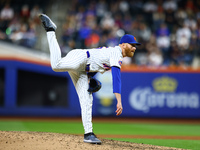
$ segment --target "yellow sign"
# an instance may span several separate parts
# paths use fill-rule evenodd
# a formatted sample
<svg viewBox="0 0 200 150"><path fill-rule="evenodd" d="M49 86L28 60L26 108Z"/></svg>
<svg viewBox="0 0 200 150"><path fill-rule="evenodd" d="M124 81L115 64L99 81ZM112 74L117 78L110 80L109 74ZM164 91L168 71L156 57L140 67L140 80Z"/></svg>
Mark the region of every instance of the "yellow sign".
<svg viewBox="0 0 200 150"><path fill-rule="evenodd" d="M112 105L113 101L113 99L105 98L103 99L101 99L100 102L103 106L107 107L111 105Z"/></svg>
<svg viewBox="0 0 200 150"><path fill-rule="evenodd" d="M153 87L155 91L160 92L175 92L178 85L177 81L175 79L165 76L161 77L160 77L153 80Z"/></svg>

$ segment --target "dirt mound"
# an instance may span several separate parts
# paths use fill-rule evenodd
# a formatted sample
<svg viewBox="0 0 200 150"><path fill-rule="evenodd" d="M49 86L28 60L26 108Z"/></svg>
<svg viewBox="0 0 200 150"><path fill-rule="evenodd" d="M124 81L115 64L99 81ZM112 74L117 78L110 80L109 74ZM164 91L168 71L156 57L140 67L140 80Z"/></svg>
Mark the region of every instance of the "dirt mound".
<svg viewBox="0 0 200 150"><path fill-rule="evenodd" d="M83 136L54 133L34 132L27 132L23 131L19 132L15 131L0 131L0 150L70 150L81 150L79 149L86 150L150 150L148 149L153 150L157 149L164 150L179 150L175 148L173 148L165 147L134 143L117 141L112 140L100 139L103 143L100 145L84 143L83 140Z"/></svg>

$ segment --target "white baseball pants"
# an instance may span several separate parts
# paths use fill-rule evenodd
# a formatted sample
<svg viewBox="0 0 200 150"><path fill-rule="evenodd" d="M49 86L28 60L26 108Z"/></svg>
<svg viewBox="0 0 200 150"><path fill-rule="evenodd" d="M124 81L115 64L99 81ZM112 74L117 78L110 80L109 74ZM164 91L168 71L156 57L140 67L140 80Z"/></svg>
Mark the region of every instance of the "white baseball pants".
<svg viewBox="0 0 200 150"><path fill-rule="evenodd" d="M73 50L68 53L65 57L61 58L61 51L56 38L55 32L51 31L47 32L47 36L50 52L50 57L51 65L52 69L56 72L63 72L67 71L69 74L72 80L79 98L79 100L81 108L82 121L85 133L93 132L92 121L92 114L93 96L87 91L89 86L88 82L88 78L87 74L85 70L87 60L87 56L86 51L82 50Z"/></svg>

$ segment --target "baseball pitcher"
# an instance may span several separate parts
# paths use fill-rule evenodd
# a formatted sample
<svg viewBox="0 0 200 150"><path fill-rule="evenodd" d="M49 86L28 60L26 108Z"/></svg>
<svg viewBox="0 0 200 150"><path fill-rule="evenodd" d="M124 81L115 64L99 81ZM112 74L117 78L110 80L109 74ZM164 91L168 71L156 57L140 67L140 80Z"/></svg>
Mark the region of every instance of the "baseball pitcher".
<svg viewBox="0 0 200 150"><path fill-rule="evenodd" d="M47 15L41 13L40 18L42 23L47 33L47 38L49 46L50 52L50 57L51 65L52 69L56 72L68 72L72 80L79 98L81 109L82 121L85 133L84 136L84 142L88 143L99 144L103 143L97 138L93 132L92 119L92 112L93 98L92 93L98 91L101 87L101 83L97 80L93 78L94 74L97 72L103 73L106 71L111 69L113 82L113 93L115 94L117 101L116 111L116 115L120 115L123 109L122 105L121 96L121 77L120 70L123 58L124 57L133 57L134 53L136 49L136 45L140 45L140 43L136 42L136 38L134 36L126 34L121 39L118 46L105 48L89 49L75 49L70 51L65 57L61 57L61 51L56 38L55 31L57 27Z"/></svg>

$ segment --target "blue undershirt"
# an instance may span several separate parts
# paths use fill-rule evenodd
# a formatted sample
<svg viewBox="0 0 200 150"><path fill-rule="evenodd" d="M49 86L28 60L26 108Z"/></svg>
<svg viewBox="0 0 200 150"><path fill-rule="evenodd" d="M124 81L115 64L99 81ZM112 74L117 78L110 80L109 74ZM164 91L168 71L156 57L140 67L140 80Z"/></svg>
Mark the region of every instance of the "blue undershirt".
<svg viewBox="0 0 200 150"><path fill-rule="evenodd" d="M121 94L121 77L120 68L115 66L112 66L111 68L112 72L113 86L113 93L117 93Z"/></svg>

